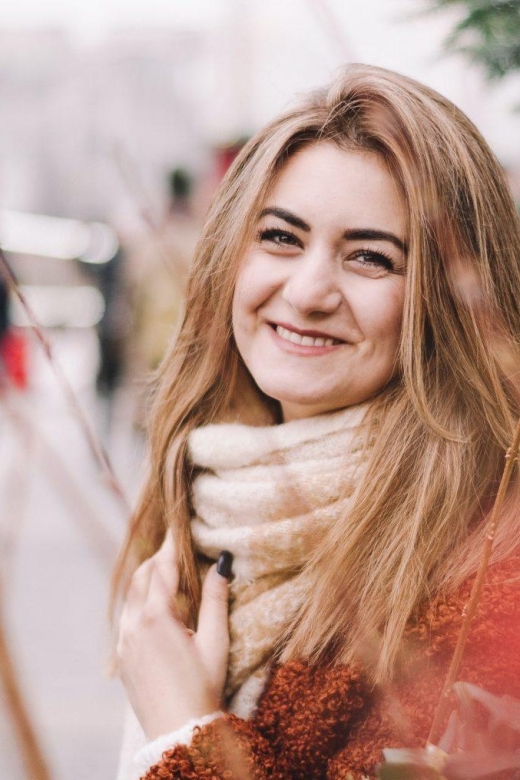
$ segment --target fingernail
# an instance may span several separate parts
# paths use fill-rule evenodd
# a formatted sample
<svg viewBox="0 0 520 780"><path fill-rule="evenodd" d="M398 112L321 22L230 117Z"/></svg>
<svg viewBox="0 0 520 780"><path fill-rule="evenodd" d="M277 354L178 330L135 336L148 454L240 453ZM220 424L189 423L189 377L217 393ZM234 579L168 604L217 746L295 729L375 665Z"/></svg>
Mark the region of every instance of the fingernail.
<svg viewBox="0 0 520 780"><path fill-rule="evenodd" d="M222 576L228 579L231 577L232 570L233 556L231 552L225 550L220 553L217 563L217 573Z"/></svg>

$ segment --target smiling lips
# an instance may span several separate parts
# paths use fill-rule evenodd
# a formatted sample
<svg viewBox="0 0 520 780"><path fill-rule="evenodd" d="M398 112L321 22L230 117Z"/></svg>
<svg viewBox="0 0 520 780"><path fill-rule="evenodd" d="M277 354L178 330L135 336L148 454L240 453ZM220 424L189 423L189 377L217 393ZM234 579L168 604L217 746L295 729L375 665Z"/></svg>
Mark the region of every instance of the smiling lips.
<svg viewBox="0 0 520 780"><path fill-rule="evenodd" d="M273 324L273 328L280 338L293 344L306 347L331 347L343 343L339 340L325 335L319 335L315 336L308 333L299 333L293 330L278 324Z"/></svg>

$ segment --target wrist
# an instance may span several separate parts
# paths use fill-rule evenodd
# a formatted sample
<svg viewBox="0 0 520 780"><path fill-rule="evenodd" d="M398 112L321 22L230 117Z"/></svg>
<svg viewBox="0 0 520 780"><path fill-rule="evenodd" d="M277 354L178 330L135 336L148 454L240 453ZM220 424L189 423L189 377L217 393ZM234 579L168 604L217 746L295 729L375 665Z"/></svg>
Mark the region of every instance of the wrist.
<svg viewBox="0 0 520 780"><path fill-rule="evenodd" d="M156 712L155 715L147 719L147 722L142 724L147 740L151 741L155 740L165 734L169 734L184 728L188 723L196 723L213 715L217 712L221 715L221 702L217 700L208 700L198 706L180 707L178 701L175 707L175 711L161 712Z"/></svg>

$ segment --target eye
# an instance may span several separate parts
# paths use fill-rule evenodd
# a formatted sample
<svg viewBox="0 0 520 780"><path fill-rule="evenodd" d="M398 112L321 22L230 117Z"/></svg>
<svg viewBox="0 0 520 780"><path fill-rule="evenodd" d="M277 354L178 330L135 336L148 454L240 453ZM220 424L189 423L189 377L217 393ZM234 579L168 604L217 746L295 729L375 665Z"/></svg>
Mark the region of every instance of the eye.
<svg viewBox="0 0 520 780"><path fill-rule="evenodd" d="M381 251L377 251L366 249L360 249L347 256L345 260L354 267L361 269L371 276L382 276L390 272L398 272L396 264L392 258Z"/></svg>
<svg viewBox="0 0 520 780"><path fill-rule="evenodd" d="M257 239L260 243L266 242L281 247L302 247L302 243L296 235L288 231L278 228L266 228L258 232Z"/></svg>

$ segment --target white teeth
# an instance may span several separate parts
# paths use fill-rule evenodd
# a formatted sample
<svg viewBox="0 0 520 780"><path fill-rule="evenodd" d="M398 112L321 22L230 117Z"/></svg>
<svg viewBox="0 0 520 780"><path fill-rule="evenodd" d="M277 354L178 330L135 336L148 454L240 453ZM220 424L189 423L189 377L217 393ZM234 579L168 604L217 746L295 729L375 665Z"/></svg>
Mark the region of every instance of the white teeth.
<svg viewBox="0 0 520 780"><path fill-rule="evenodd" d="M296 344L306 346L334 346L335 340L331 338L317 337L303 336L278 325L276 329L277 334L282 338Z"/></svg>

